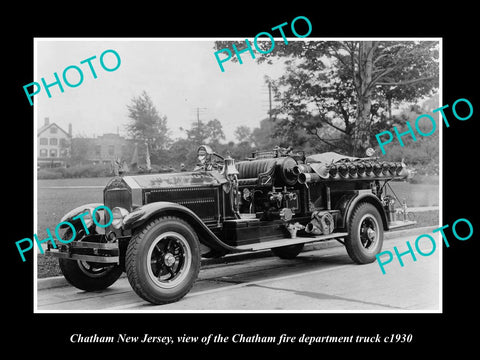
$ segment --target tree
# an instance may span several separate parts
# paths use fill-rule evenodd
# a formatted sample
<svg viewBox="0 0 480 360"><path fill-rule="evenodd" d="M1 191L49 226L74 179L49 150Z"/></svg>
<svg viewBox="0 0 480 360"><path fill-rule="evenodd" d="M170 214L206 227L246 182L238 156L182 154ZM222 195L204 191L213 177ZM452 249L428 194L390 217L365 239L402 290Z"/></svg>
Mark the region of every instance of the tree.
<svg viewBox="0 0 480 360"><path fill-rule="evenodd" d="M412 165L417 167L419 173L438 174L439 168L439 132L437 131L427 137L417 137L415 142L412 137L404 136L402 139L404 146L397 142L389 143L385 156L378 152L384 160L393 161L399 161L404 158L408 166ZM438 98L436 95L424 101L421 105L413 105L406 107L398 114L393 116L391 125L395 125L400 133L404 132L408 130L406 123L414 124L419 115L429 113L431 109L439 107ZM423 133L429 133L432 129L432 125L429 120L419 121L418 126ZM437 130L443 124L438 112L431 114L435 121Z"/></svg>
<svg viewBox="0 0 480 360"><path fill-rule="evenodd" d="M70 160L72 165L83 164L87 162L89 151L92 147L92 143L91 139L86 138L82 136L78 136L72 139L71 143L71 147Z"/></svg>
<svg viewBox="0 0 480 360"><path fill-rule="evenodd" d="M168 134L167 121L167 116L160 116L151 99L147 93L144 90L141 95L133 98L130 105L127 105L128 117L132 120L126 127L129 135L135 140L139 141L141 146L146 146L147 154L151 155L154 162L160 158L159 153L163 150L167 149L171 141Z"/></svg>
<svg viewBox="0 0 480 360"><path fill-rule="evenodd" d="M249 143L244 141L237 144L236 144L232 141L230 141L219 152L225 155L229 155L238 161L241 161L251 157L254 150Z"/></svg>
<svg viewBox="0 0 480 360"><path fill-rule="evenodd" d="M330 53L338 61L339 65L349 72L352 79L357 101L356 122L353 139L354 153L359 156L365 149L371 145L371 124L372 100L383 93L390 109L392 99L396 97L397 101L417 99L421 96L429 94L431 90L438 87L438 43L431 41L392 41L388 42L370 41L347 41L343 42L327 42L330 49Z"/></svg>
<svg viewBox="0 0 480 360"><path fill-rule="evenodd" d="M260 121L259 127L253 129L252 132L251 139L254 146L257 150L271 150L276 146L288 147L289 146L300 146L306 142L298 137L305 136L301 129L291 126L292 122L277 120L267 118Z"/></svg>
<svg viewBox="0 0 480 360"><path fill-rule="evenodd" d="M167 157L169 165L174 167L179 168L182 163L189 169L193 169L197 159L196 152L198 147L188 139L178 139L172 143L169 149Z"/></svg>
<svg viewBox="0 0 480 360"><path fill-rule="evenodd" d="M180 130L185 131L188 140L195 145L200 146L198 145L204 144L209 136L206 126L206 124L200 120L199 120L195 122L193 122L191 128L189 129L184 129L180 126Z"/></svg>
<svg viewBox="0 0 480 360"><path fill-rule="evenodd" d="M313 41L299 42L277 43L272 52L256 57L257 61L271 63L273 59L283 59L289 67L285 76L275 85L287 88L276 94L277 100L282 102L277 115L283 114L293 123L292 128L303 127L309 133L325 143L329 141L332 148L338 147L340 143L336 138L335 143L325 139L322 132L328 128L336 128L338 139L345 143L347 151L353 155L363 155L366 147L371 146L372 139L371 128L372 123L386 118L382 109L391 110L392 102L417 99L438 88L438 43L433 41ZM219 41L214 44L217 49L229 47L233 42ZM266 52L270 46L270 42L260 42L259 46Z"/></svg>
<svg viewBox="0 0 480 360"><path fill-rule="evenodd" d="M297 67L296 62L288 66L284 75L280 77L273 88L276 97L280 104L274 111L275 117L277 118L275 131L279 136L282 131L288 131L284 135L289 135L291 143L298 146L297 142L301 141L303 146L308 140L318 150L337 150L347 153L352 153L353 149L352 142L355 114L355 99L353 87L348 76L338 68L317 70L306 67ZM302 129L307 134L301 134ZM282 114L287 115L282 119Z"/></svg>
<svg viewBox="0 0 480 360"><path fill-rule="evenodd" d="M277 139L273 136L273 132L275 128L275 123L268 118L267 118L260 121L259 127L253 129L251 137L254 146L259 150L270 150L275 146L280 144L277 144Z"/></svg>
<svg viewBox="0 0 480 360"><path fill-rule="evenodd" d="M213 146L219 145L220 141L225 139L225 135L223 131L223 127L221 123L218 119L214 119L207 122L206 127L206 131L208 135L207 140L208 138L208 143Z"/></svg>
<svg viewBox="0 0 480 360"><path fill-rule="evenodd" d="M251 129L247 126L243 125L237 127L234 131L234 135L236 139L237 139L239 143L251 143L252 138L251 140L252 133Z"/></svg>
<svg viewBox="0 0 480 360"><path fill-rule="evenodd" d="M190 129L186 129L180 128L181 130L185 131L187 135L187 139L196 146L203 144L208 144L212 146L218 146L221 140L225 140L225 135L223 131L223 127L221 123L218 119L214 119L204 123L203 121L199 120L193 123Z"/></svg>

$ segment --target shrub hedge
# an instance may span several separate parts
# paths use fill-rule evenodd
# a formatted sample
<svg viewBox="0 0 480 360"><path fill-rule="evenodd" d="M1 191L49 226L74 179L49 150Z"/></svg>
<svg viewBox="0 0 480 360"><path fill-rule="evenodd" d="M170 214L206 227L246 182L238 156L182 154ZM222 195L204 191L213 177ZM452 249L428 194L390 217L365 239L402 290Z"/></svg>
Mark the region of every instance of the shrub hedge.
<svg viewBox="0 0 480 360"><path fill-rule="evenodd" d="M37 179L48 179L71 178L96 177L100 177L112 175L112 171L110 165L90 165L76 165L66 168L51 168L39 169L37 173Z"/></svg>

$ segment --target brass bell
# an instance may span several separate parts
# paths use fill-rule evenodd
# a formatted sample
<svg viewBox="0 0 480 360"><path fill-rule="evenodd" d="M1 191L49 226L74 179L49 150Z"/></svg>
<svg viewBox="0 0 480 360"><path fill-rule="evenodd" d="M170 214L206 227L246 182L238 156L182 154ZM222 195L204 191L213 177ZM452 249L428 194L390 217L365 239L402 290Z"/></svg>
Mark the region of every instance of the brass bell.
<svg viewBox="0 0 480 360"><path fill-rule="evenodd" d="M223 172L226 177L230 176L231 175L239 175L239 171L237 169L235 165L235 161L231 156L227 156L224 160L224 167Z"/></svg>

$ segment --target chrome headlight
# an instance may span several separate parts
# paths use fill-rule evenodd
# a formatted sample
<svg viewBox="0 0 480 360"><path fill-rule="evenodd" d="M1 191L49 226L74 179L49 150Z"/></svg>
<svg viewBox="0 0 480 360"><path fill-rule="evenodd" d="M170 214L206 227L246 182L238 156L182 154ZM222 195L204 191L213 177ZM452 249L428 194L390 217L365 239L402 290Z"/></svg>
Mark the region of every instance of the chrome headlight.
<svg viewBox="0 0 480 360"><path fill-rule="evenodd" d="M112 210L113 218L111 226L115 229L119 229L123 226L123 222L124 218L130 213L127 210L121 207L114 207Z"/></svg>

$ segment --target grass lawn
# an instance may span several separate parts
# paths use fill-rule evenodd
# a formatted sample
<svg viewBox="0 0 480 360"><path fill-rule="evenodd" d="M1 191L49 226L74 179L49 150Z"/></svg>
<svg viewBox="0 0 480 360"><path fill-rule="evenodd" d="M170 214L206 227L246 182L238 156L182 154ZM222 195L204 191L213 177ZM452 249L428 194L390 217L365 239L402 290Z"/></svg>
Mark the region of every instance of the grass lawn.
<svg viewBox="0 0 480 360"><path fill-rule="evenodd" d="M46 237L45 228L54 229L64 214L76 207L89 203L103 203L103 189L109 178L86 178L84 179L66 179L44 180L38 180L37 185L37 217L38 215L37 235ZM78 186L86 186L86 188L75 188Z"/></svg>
<svg viewBox="0 0 480 360"><path fill-rule="evenodd" d="M391 187L395 193L401 201L406 200L408 207L439 206L439 187L438 183L434 184L413 184L406 182L390 182ZM391 192L388 188L388 193L391 194Z"/></svg>
<svg viewBox="0 0 480 360"><path fill-rule="evenodd" d="M103 189L109 178L82 178L80 179L66 179L44 180L38 180L37 184L38 188L37 195L37 235L39 239L43 239L47 237L46 228L53 230L64 214L76 207L88 203L103 203ZM41 278L61 275L58 265L58 259L50 257L37 253L37 277ZM64 186L98 186L98 188L91 187L87 188L58 188Z"/></svg>
<svg viewBox="0 0 480 360"><path fill-rule="evenodd" d="M37 195L37 234L40 240L47 237L46 228L53 230L64 214L76 207L88 203L103 203L103 188L110 178L80 178L78 179L70 179L38 180L37 184L38 188ZM392 189L402 201L405 197L408 207L439 206L439 201L438 194L439 188L438 183L426 184L414 184L403 182L391 182ZM39 278L61 275L58 265L58 259L44 256L38 253L37 264L37 274ZM416 213L417 227L432 225L438 225L438 211L428 211L424 212ZM86 186L83 188L78 188L81 186Z"/></svg>

